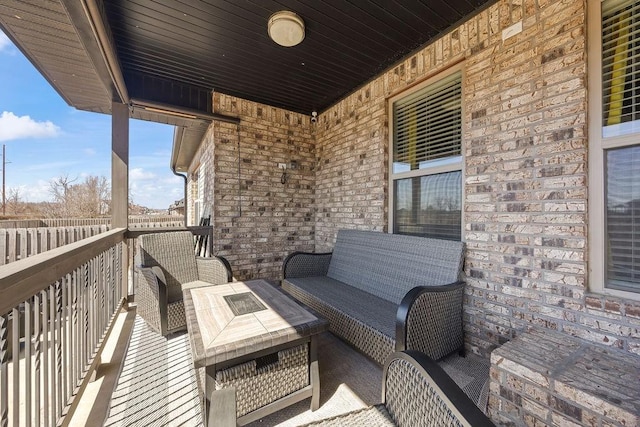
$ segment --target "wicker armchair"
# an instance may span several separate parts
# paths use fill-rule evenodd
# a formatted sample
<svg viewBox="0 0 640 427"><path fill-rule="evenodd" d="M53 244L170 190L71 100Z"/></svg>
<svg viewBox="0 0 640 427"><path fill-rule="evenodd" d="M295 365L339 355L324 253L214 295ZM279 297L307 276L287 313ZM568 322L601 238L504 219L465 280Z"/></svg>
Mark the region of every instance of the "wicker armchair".
<svg viewBox="0 0 640 427"><path fill-rule="evenodd" d="M137 312L154 330L163 335L186 329L186 323L182 293L184 289L228 283L233 279L229 263L222 257L203 258L195 256L193 235L188 231L140 235L140 265L135 268L138 275L136 291Z"/></svg>
<svg viewBox="0 0 640 427"><path fill-rule="evenodd" d="M402 427L431 426L474 426L481 427L494 425L435 362L422 353L416 351L394 352L387 360L383 374L382 395L383 403L308 424L308 426L398 426Z"/></svg>

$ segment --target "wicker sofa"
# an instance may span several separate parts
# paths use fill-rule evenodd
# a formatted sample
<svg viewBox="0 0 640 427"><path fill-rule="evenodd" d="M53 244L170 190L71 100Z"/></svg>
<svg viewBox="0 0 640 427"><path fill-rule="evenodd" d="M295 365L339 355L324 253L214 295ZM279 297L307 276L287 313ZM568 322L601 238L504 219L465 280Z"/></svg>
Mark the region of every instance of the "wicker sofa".
<svg viewBox="0 0 640 427"><path fill-rule="evenodd" d="M463 348L462 306L464 282L458 280L462 269L464 244L460 242L358 230L339 230L333 253L293 253L284 260L282 288L301 302L315 310L329 320L331 331L356 347L382 365L392 352L408 349L421 351L436 361Z"/></svg>
<svg viewBox="0 0 640 427"><path fill-rule="evenodd" d="M385 363L382 386L382 403L362 409L311 423L306 426L338 427L353 426L398 426L403 427L426 426L463 426L486 427L495 425L476 406L444 371L433 361L420 352L414 351L394 352Z"/></svg>

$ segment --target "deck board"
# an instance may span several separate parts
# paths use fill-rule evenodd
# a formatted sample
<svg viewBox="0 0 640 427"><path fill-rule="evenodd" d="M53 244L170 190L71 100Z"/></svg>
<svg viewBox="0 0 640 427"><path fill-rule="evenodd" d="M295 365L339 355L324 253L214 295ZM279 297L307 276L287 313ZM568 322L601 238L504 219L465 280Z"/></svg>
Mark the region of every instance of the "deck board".
<svg viewBox="0 0 640 427"><path fill-rule="evenodd" d="M152 331L140 317L136 316L128 351L116 389L112 396L109 415L104 426L202 426L198 396L187 332L177 333L165 338ZM320 371L320 408L314 412L310 412L308 399L298 403L249 425L253 427L292 427L365 407L380 402L382 370L377 364L328 332L319 334L318 351ZM477 395L481 392L478 388L488 376L488 364L473 354L464 359L454 356L440 363L452 378L469 394Z"/></svg>

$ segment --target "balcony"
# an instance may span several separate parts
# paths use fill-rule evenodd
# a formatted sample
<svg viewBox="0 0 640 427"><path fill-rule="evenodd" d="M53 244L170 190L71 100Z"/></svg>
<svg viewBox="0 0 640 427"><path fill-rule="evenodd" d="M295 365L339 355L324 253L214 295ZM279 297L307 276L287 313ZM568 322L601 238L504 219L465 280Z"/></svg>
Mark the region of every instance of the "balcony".
<svg viewBox="0 0 640 427"><path fill-rule="evenodd" d="M166 339L154 331L136 314L135 296L129 262L136 237L145 233L177 230L171 227L157 228L138 227L130 229L111 229L81 240L9 263L0 269L4 314L0 319L0 391L0 413L9 425L152 425L203 425L199 396L186 332L170 334ZM311 413L307 399L258 421L255 425L297 425L362 408L380 402L382 367L326 331L320 336L319 353L321 368L321 407ZM457 356L442 364L452 376L466 376L456 364ZM189 227L195 236L210 236L210 227ZM81 227L68 227L72 235ZM489 374L485 371L481 383Z"/></svg>
<svg viewBox="0 0 640 427"><path fill-rule="evenodd" d="M114 229L104 235L48 255L2 267L0 287L2 322L0 388L0 419L21 411L36 416L36 406L10 400L9 386L25 391L36 376L47 379L48 423L66 412L76 414L70 393L98 384L104 369L92 383L89 368L113 363L99 347L114 318L144 336L126 299L124 271L130 263L120 252L127 245L128 121L131 117L176 125L171 170L185 177L185 211L194 224L204 209L211 209L214 253L228 257L239 279L278 278L284 256L293 251L330 251L338 229L352 228L392 232L399 222L407 221L406 232L425 232L418 226L434 206L421 199L423 165L412 142L400 158L407 170L394 173L393 102L411 96L446 75L461 74L460 155L456 164L461 202L452 221L465 243L465 343L467 351L492 362L489 411L495 422L510 425L626 425L640 423L640 389L624 378L637 378L640 352L640 297L628 280L637 273L637 233L631 226L636 194L605 207L605 171L623 174L637 169L627 165L635 156L621 155L616 168L604 168L606 153L638 141L630 136L606 141L601 77L611 74L602 58L602 29L624 19L603 19L602 14L623 6L638 14L637 2L564 0L534 1L327 2L325 11L315 1L276 2L264 7L241 1L181 1L175 8L161 2L51 0L44 6L16 0L5 0L0 7L0 24L70 104L80 109L111 114L113 123ZM305 40L297 47L281 48L270 41L265 24L280 5L300 7L309 24ZM41 357L23 381L12 360L34 359L36 343ZM399 180L414 181L404 192L414 209L394 205ZM27 351L17 338L23 329L41 332ZM115 348L135 348L125 327ZM432 176L452 172L452 164L437 164ZM616 181L623 193L637 175ZM638 56L631 53L626 60L633 70ZM635 94L617 108L639 102ZM609 262L617 283L607 280ZM72 356L67 347L77 345L82 350ZM407 126L407 142L418 131ZM107 398L98 400L106 414ZM115 316L126 303L127 314ZM67 373L65 361L74 360ZM46 353L48 375L43 374Z"/></svg>

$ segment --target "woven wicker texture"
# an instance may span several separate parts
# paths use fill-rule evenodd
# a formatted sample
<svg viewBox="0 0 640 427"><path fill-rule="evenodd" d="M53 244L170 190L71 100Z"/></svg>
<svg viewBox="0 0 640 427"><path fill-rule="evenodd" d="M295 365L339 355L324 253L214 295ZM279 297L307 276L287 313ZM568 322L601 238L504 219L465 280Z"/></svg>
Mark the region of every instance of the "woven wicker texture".
<svg viewBox="0 0 640 427"><path fill-rule="evenodd" d="M394 359L390 364L387 372L385 396L386 407L395 423L400 427L431 426L462 426L442 396L442 391L424 377L416 367L408 361L403 359Z"/></svg>
<svg viewBox="0 0 640 427"><path fill-rule="evenodd" d="M194 241L192 233L188 231L182 232L173 232L149 234L140 236L141 256L142 265L146 267L159 266L163 271L167 282L168 298L169 303L182 300L182 290L180 284L198 280L198 273L194 250Z"/></svg>
<svg viewBox="0 0 640 427"><path fill-rule="evenodd" d="M451 283L458 280L462 267L464 243L460 242L357 230L339 230L328 272L329 277L374 294L379 297L399 304L406 293L416 286L437 286Z"/></svg>
<svg viewBox="0 0 640 427"><path fill-rule="evenodd" d="M306 278L304 279L290 279L283 281L282 287L296 299L315 310L330 322L330 330L352 344L381 365L395 349L395 333L394 326L396 309L393 304L373 296L364 296L360 299L354 298L350 291L358 291L342 284L342 288L336 287L313 286L318 281L332 283L329 278ZM315 294L319 290L326 292L330 295L332 290L336 290L338 296L328 296L335 299L341 307L346 308L352 313L358 313L361 319L375 319L376 323L383 332L365 323L352 315L330 305L323 299L326 295L321 298ZM302 283L305 289L296 285Z"/></svg>
<svg viewBox="0 0 640 427"><path fill-rule="evenodd" d="M306 426L314 426L329 427L333 426L346 427L374 427L395 426L395 425L385 406L380 404L355 411L304 425Z"/></svg>
<svg viewBox="0 0 640 427"><path fill-rule="evenodd" d="M476 405L483 413L486 413L490 383L489 378L490 364L490 360L471 353L462 358L457 354L453 354L439 361L438 364Z"/></svg>
<svg viewBox="0 0 640 427"><path fill-rule="evenodd" d="M138 278L136 290L136 301L138 305L138 313L155 330L162 335L186 329L186 322L182 290L198 287L227 283L231 274L225 261L216 257L210 258L196 258L194 251L194 240L190 231L149 234L140 236L140 251L139 256L141 264L140 268L136 269ZM157 276L151 271L151 267L160 268L159 276L165 276L162 280L166 281L166 297L167 305L166 310L167 322L166 331L162 331L161 318L164 307L160 308L160 285Z"/></svg>
<svg viewBox="0 0 640 427"><path fill-rule="evenodd" d="M222 284L228 282L228 270L222 261L217 258L205 258L197 257L196 262L198 274L198 280L206 282L210 284Z"/></svg>
<svg viewBox="0 0 640 427"><path fill-rule="evenodd" d="M177 301L179 302L169 303L167 307L167 332L172 332L183 329L186 327L185 311L183 301Z"/></svg>
<svg viewBox="0 0 640 427"><path fill-rule="evenodd" d="M395 337L395 318L398 305L376 296L327 277L309 277L305 278L286 279L286 281L321 300L345 314L356 319L365 319L369 326L391 337Z"/></svg>
<svg viewBox="0 0 640 427"><path fill-rule="evenodd" d="M298 252L292 254L284 261L283 270L283 277L286 278L304 277L315 276L326 276L332 255L330 254L315 254Z"/></svg>
<svg viewBox="0 0 640 427"><path fill-rule="evenodd" d="M141 318L137 316L123 368L112 400L110 414L105 426L188 426L201 427L199 394L195 382L193 365L186 332L173 334L165 338L152 331ZM321 407L315 411L310 411L308 399L283 409L251 424L251 427L279 426L284 427L294 427L353 411L380 402L380 388L382 380L382 368L330 333L319 334L318 355L320 363ZM465 379L465 384L472 381L483 385L488 376L488 360L484 365L483 378L469 379L467 371L456 374L460 362L464 362L476 355L471 354L464 358L454 355L438 363L457 383L459 375ZM364 427L374 427L377 423L367 423ZM448 369L449 359L453 359L450 364L452 369Z"/></svg>
<svg viewBox="0 0 640 427"><path fill-rule="evenodd" d="M406 348L423 352L433 359L437 360L461 348L464 344L462 310L464 287L460 287L448 292L427 292L422 294L416 299L407 319L407 335Z"/></svg>
<svg viewBox="0 0 640 427"><path fill-rule="evenodd" d="M279 399L293 392L301 389L309 384L308 363L308 345L304 344L293 348L283 350L278 352L278 362L256 369L256 361L254 360L222 370L216 372L215 381L216 390L228 387L236 387L237 418Z"/></svg>
<svg viewBox="0 0 640 427"><path fill-rule="evenodd" d="M161 323L159 301L159 292L157 279L154 273L149 269L138 269L136 272L138 280L137 279L136 295L137 311L140 316L145 319L151 328L158 333L162 333L161 328Z"/></svg>

